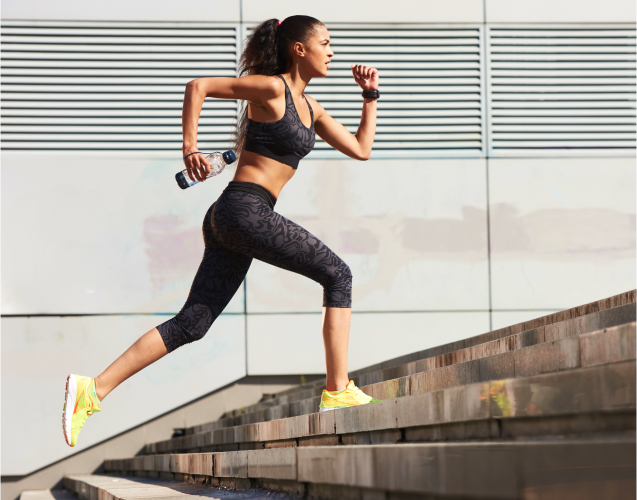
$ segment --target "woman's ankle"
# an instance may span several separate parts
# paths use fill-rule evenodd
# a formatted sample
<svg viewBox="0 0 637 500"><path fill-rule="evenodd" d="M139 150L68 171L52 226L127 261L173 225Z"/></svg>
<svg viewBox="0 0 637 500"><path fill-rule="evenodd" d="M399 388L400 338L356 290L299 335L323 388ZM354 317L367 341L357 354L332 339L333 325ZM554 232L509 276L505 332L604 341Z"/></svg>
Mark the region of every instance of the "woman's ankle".
<svg viewBox="0 0 637 500"><path fill-rule="evenodd" d="M108 392L103 389L103 384L99 382L99 377L98 377L94 379L95 387L95 392L99 401L101 402L108 394L109 390Z"/></svg>
<svg viewBox="0 0 637 500"><path fill-rule="evenodd" d="M345 380L338 380L336 381L328 380L326 384L326 390L330 391L331 392L338 392L344 390L347 386L349 382L349 379Z"/></svg>

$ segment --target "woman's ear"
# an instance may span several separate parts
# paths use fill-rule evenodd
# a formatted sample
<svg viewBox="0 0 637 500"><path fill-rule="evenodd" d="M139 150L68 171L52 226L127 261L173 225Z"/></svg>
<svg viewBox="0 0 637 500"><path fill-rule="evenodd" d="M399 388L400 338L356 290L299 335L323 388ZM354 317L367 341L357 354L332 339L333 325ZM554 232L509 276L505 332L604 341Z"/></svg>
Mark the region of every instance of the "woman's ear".
<svg viewBox="0 0 637 500"><path fill-rule="evenodd" d="M305 49L304 45L300 42L296 42L293 46L292 50L294 54L300 57L304 57L305 55Z"/></svg>

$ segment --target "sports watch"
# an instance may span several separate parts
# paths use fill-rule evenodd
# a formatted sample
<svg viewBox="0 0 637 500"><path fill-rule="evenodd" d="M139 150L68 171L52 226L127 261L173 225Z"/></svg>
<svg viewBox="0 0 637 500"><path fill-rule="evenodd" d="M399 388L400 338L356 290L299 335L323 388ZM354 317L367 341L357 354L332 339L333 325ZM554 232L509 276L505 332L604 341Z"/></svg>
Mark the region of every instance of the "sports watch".
<svg viewBox="0 0 637 500"><path fill-rule="evenodd" d="M380 94L378 90L376 89L374 90L363 90L361 95L365 98L374 99L378 99Z"/></svg>

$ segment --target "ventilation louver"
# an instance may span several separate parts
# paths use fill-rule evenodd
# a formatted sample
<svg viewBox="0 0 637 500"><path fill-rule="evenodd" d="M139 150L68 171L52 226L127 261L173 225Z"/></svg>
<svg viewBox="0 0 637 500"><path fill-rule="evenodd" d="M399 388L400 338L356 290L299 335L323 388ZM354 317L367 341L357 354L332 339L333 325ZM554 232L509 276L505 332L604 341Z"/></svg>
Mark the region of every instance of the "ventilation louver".
<svg viewBox="0 0 637 500"><path fill-rule="evenodd" d="M561 28L489 28L487 45L489 54L488 92L489 112L489 154L494 156L517 154L528 155L565 153L572 154L578 149L581 153L603 150L605 154L616 152L622 154L635 149L635 30L611 28Z"/></svg>
<svg viewBox="0 0 637 500"><path fill-rule="evenodd" d="M2 21L2 126L4 150L160 150L182 151L181 112L185 85L189 80L204 76L236 76L239 26L202 23L34 22ZM198 144L204 151L227 148L236 109L236 101L207 99L199 124Z"/></svg>
<svg viewBox="0 0 637 500"><path fill-rule="evenodd" d="M379 68L381 97L378 106L378 123L373 152L378 156L476 156L482 154L481 38L480 28L431 29L423 27L355 26L327 25L335 55L326 78L312 80L306 91L321 103L331 116L346 126L354 134L360 121L362 100L360 88L354 82L350 68L353 63ZM321 140L317 140L317 151L327 152L333 149Z"/></svg>

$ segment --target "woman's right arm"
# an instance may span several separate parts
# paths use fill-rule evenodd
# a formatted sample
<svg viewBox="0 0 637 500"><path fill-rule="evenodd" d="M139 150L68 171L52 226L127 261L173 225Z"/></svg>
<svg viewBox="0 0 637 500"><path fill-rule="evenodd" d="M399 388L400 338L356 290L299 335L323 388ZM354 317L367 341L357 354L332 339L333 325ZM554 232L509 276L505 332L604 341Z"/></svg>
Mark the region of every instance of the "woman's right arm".
<svg viewBox="0 0 637 500"><path fill-rule="evenodd" d="M193 152L197 151L197 134L198 122L205 97L211 97L225 99L247 100L256 104L260 105L280 95L284 90L283 84L280 79L261 75L251 75L237 78L222 77L199 78L191 81L186 85L182 113L182 124L183 142L182 149L184 157ZM193 180L201 181L205 179L211 168L203 155L193 154L184 160L189 176Z"/></svg>

